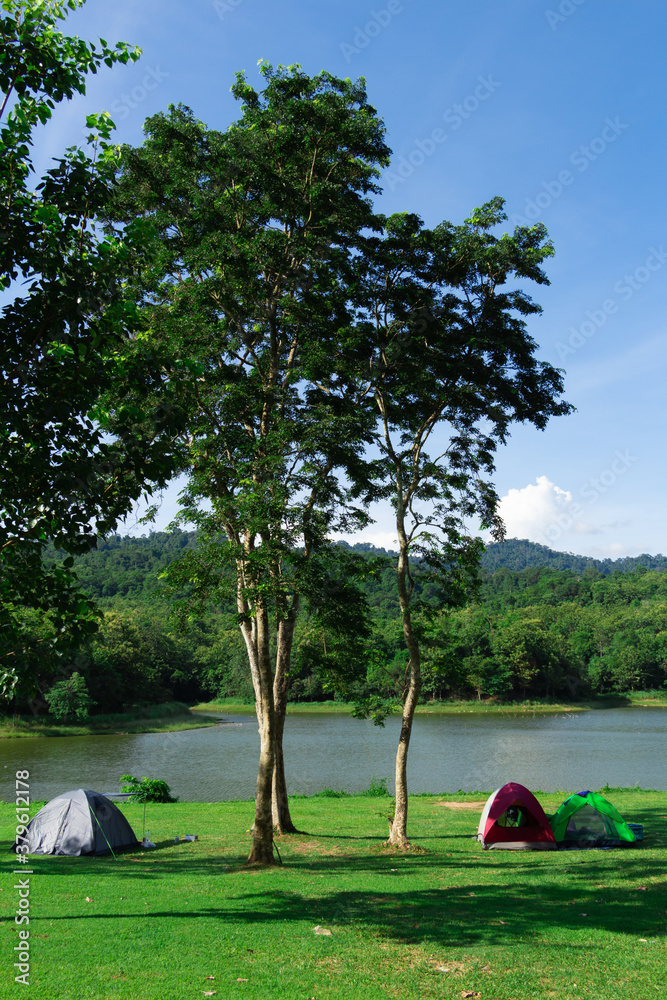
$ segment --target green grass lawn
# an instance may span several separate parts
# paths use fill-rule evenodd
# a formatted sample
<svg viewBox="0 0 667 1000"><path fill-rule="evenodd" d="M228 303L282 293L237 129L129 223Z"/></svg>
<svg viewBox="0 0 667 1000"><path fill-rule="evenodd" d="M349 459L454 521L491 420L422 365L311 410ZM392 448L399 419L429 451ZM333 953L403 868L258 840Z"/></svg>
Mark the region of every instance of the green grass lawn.
<svg viewBox="0 0 667 1000"><path fill-rule="evenodd" d="M455 808L447 803L481 802L485 795L416 796L411 800L409 828L418 850L402 855L384 847L391 799L382 797L294 798L292 815L304 834L279 839L283 865L269 870L244 868L254 807L251 802L147 805L147 822L157 850L127 852L114 858L30 858L31 983L25 988L13 982L10 966L18 929L13 921L17 900L14 856L4 853L1 900L5 970L0 997L65 998L184 1000L206 996L260 1000L347 1000L479 997L483 1000L594 997L598 1000L645 1000L667 994L667 792L609 791L608 795L627 820L645 824L644 844L612 851L484 852L473 839L481 807ZM15 819L13 806L2 804L0 818L5 849L11 840ZM142 834L143 806L122 805L136 832ZM546 812L554 811L566 795L539 795ZM198 834L198 842L175 844L175 835Z"/></svg>
<svg viewBox="0 0 667 1000"><path fill-rule="evenodd" d="M528 714L581 711L592 706L557 702L538 701L510 702L483 701L472 700L468 701L436 701L419 704L416 709L416 714L449 714L524 713ZM287 704L287 714L351 714L354 705L337 701L324 702L299 702ZM235 701L233 698L197 704L192 711L216 711L228 714L255 714L255 703ZM401 706L397 704L396 714L400 714ZM664 702L667 706L667 697Z"/></svg>
<svg viewBox="0 0 667 1000"><path fill-rule="evenodd" d="M629 707L667 707L667 690L650 691L597 696L581 702L565 702L545 699L511 702L497 701L492 699L460 701L455 700L427 702L417 705L416 714L484 714L488 713L513 714L521 713L532 714L559 712L576 712L594 709ZM354 706L338 701L307 702L289 703L286 714L313 713L326 713L349 714ZM254 702L243 702L230 698L195 705L193 710L218 711L229 714L253 714L255 710Z"/></svg>

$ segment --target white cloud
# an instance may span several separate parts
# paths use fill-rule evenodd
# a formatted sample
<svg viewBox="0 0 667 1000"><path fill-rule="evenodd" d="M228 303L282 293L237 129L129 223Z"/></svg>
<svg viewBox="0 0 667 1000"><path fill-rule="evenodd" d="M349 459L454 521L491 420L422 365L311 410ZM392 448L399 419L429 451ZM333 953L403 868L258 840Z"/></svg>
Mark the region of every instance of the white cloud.
<svg viewBox="0 0 667 1000"><path fill-rule="evenodd" d="M376 532L362 531L353 535L349 534L335 533L331 534L331 539L335 541L340 540L345 540L351 545L359 543L368 543L378 548L384 548L390 551L397 551L398 547L398 542L395 530L392 532Z"/></svg>
<svg viewBox="0 0 667 1000"><path fill-rule="evenodd" d="M606 504L596 504L599 496L585 505L573 498L572 493L559 487L543 474L522 489L512 489L500 500L499 511L506 525L506 537L528 539L556 550L575 552L600 558L608 556L614 558L650 550L640 541L629 537L628 531L634 524L634 520L612 515L624 512Z"/></svg>
<svg viewBox="0 0 667 1000"><path fill-rule="evenodd" d="M577 521L572 522L571 530L577 534L601 534L603 530L587 522Z"/></svg>
<svg viewBox="0 0 667 1000"><path fill-rule="evenodd" d="M553 527L572 520L568 510L572 502L572 494L556 485L543 475L537 477L536 484L530 484L522 489L512 489L500 500L499 512L505 524L507 537L525 538L543 544L549 544L549 532L553 533Z"/></svg>

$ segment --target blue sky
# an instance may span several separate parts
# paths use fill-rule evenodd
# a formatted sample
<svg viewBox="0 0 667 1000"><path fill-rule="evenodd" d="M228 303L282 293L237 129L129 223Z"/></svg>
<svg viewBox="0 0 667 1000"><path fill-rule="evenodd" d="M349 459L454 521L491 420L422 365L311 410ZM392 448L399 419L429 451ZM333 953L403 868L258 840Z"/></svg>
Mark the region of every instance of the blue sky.
<svg viewBox="0 0 667 1000"><path fill-rule="evenodd" d="M547 265L552 286L533 289L545 312L529 324L542 358L566 370L566 396L578 412L553 421L543 433L521 425L498 455L495 479L510 537L526 537L558 549L602 557L667 552L667 528L664 517L667 212L664 185L665 108L663 72L667 9L659 0L632 5L622 0L439 0L378 0L377 4L347 0L144 0L90 0L66 22L65 31L92 39L124 40L143 47L143 57L136 65L105 70L90 79L87 96L60 108L40 138L40 165L80 138L85 114L107 109L116 123L118 141L140 142L143 119L175 102L187 103L210 127L223 128L240 115L229 89L237 70L245 70L253 84L262 85L256 62L300 63L307 72L366 78L369 98L383 118L394 157L376 208L386 213L407 210L419 213L428 225L462 221L473 208L497 194L505 198L511 225L530 219L546 224L557 254ZM393 537L390 512L378 509L378 521L362 537L387 545ZM173 490L166 498L157 526L165 525L174 513Z"/></svg>

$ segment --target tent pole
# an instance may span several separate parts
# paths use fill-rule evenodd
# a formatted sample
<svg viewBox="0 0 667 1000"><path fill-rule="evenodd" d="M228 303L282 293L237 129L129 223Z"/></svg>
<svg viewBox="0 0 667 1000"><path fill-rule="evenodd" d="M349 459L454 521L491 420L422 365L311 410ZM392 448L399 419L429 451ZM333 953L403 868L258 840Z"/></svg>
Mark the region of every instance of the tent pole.
<svg viewBox="0 0 667 1000"><path fill-rule="evenodd" d="M108 846L115 860L117 860L116 856L97 817L92 807L89 802L89 808L91 813L93 817L97 823Z"/></svg>

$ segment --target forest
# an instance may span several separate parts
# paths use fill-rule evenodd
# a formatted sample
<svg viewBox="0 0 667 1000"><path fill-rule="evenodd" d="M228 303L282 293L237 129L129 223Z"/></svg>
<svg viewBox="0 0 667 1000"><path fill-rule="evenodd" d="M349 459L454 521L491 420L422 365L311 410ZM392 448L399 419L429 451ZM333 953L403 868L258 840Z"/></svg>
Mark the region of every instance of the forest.
<svg viewBox="0 0 667 1000"><path fill-rule="evenodd" d="M667 560L662 556L600 561L554 551L534 543L513 539L488 546L482 558L479 589L460 610L441 607L437 582L422 572L415 619L424 651L423 699L580 699L592 695L661 688L667 686ZM136 538L113 535L76 560L75 569L82 588L103 609L99 633L62 664L44 662L40 687L44 696L56 677L65 682L74 672L83 679L92 712L117 711L134 704L155 703L173 698L187 702L231 698L253 702L252 682L232 600L189 619L183 613L183 593L168 587L163 576L169 565L197 547L197 533L177 530ZM356 676L350 679L347 638L338 634L336 619L308 613L297 626L293 667L289 679L290 701L381 699L398 704L407 662L396 584L395 554L362 543L352 546L342 543L335 548L361 559L369 569L360 581L367 629L355 651ZM36 711L47 709L45 697L30 698L26 692L22 699Z"/></svg>

